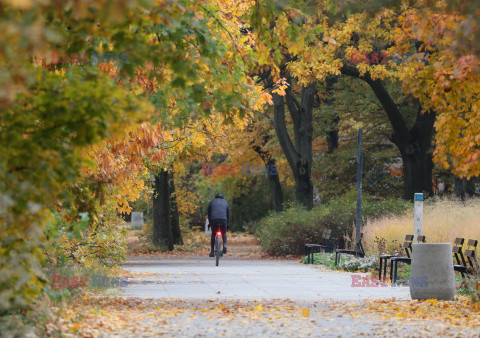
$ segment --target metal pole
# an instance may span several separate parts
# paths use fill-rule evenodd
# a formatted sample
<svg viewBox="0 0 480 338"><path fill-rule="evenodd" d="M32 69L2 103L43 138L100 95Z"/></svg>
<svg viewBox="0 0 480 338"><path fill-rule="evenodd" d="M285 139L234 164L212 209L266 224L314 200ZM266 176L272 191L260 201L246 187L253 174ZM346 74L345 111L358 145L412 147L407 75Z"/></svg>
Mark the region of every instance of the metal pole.
<svg viewBox="0 0 480 338"><path fill-rule="evenodd" d="M356 216L356 223L355 221L356 229L356 239L358 239L361 231L360 226L361 228L361 210L362 188L362 169L363 165L362 146L362 129L360 128L358 132L358 138L357 161L357 193ZM357 245L355 250L359 251L360 249Z"/></svg>

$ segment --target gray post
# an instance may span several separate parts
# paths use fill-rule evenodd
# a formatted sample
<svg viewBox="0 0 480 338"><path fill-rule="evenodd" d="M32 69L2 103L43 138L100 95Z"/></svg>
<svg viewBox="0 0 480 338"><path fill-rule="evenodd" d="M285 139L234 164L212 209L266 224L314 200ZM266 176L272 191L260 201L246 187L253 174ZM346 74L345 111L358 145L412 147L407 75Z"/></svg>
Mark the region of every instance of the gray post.
<svg viewBox="0 0 480 338"><path fill-rule="evenodd" d="M358 239L361 231L360 226L361 228L361 210L362 188L362 169L363 165L362 148L362 129L360 128L358 132L358 139L357 162L357 193L356 216L356 223L355 221L356 229L356 239ZM355 250L361 250L357 245Z"/></svg>
<svg viewBox="0 0 480 338"><path fill-rule="evenodd" d="M414 196L414 235L417 236L422 235L422 231L423 215L423 202L424 198L423 193L415 193Z"/></svg>

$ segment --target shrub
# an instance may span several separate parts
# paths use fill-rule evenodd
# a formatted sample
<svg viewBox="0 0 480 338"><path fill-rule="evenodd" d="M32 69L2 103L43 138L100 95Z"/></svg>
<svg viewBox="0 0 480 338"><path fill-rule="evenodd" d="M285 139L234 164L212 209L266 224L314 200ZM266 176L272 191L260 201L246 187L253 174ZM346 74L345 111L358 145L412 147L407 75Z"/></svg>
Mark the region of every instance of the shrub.
<svg viewBox="0 0 480 338"><path fill-rule="evenodd" d="M366 272L370 270L379 270L379 263L378 256L373 255L360 258L355 257L350 255L341 255L339 264L335 266L335 253L315 253L313 256L313 264L318 264L323 265L333 270L340 269L352 272L362 270ZM307 257L302 258L302 263L307 263Z"/></svg>
<svg viewBox="0 0 480 338"><path fill-rule="evenodd" d="M126 230L115 222L116 216L105 217L106 222L100 223L93 223L89 218L88 213L81 213L79 221L70 221L68 222L57 213L54 213L54 219L46 225L45 236L49 239L41 247L45 254L44 265L55 264L63 265L72 263L81 266L91 267L96 266L115 266L123 264L126 258Z"/></svg>
<svg viewBox="0 0 480 338"><path fill-rule="evenodd" d="M303 206L295 205L280 213L272 213L259 221L255 232L260 239L263 250L270 255L278 256L304 253L304 247L306 243L321 243L323 229L332 229L332 237L337 245L344 245L342 236L346 230L351 234L356 214L356 201L355 190L332 200L327 204L314 207L311 211L307 211ZM377 200L369 201L365 199L362 205L362 214L364 219L368 220L382 215L402 213L406 208L411 207L411 203L400 200Z"/></svg>
<svg viewBox="0 0 480 338"><path fill-rule="evenodd" d="M335 265L335 254L333 253L314 253L313 258L313 263L311 264L316 264L323 265L328 268L334 270L341 268L337 265ZM341 262L345 262L351 258L351 256L346 255L342 255L341 258ZM301 261L302 263L307 264L307 257L305 256Z"/></svg>
<svg viewBox="0 0 480 338"><path fill-rule="evenodd" d="M349 272L362 271L366 272L370 270L379 270L379 261L378 256L374 255L370 256L366 256L362 258L359 258L351 256L350 255L351 259L344 261L340 262L339 267Z"/></svg>

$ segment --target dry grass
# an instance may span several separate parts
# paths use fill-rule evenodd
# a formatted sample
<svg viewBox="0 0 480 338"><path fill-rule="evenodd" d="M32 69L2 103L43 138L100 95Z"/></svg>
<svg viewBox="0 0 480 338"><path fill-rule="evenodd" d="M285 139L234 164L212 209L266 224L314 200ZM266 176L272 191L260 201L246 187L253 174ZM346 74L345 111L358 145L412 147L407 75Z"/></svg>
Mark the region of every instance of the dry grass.
<svg viewBox="0 0 480 338"><path fill-rule="evenodd" d="M473 199L463 202L450 199L440 199L438 200L426 202L424 206L423 227L423 233L426 237L426 241L430 243L444 243L448 242L453 243L456 237L461 237L467 239L476 239L480 240L480 199ZM384 252L389 252L401 246L406 234L413 234L414 227L413 206L412 210L400 216L379 218L371 221L368 221L364 228L365 244L366 250L370 253L379 253L377 241L382 238L386 240L386 247Z"/></svg>

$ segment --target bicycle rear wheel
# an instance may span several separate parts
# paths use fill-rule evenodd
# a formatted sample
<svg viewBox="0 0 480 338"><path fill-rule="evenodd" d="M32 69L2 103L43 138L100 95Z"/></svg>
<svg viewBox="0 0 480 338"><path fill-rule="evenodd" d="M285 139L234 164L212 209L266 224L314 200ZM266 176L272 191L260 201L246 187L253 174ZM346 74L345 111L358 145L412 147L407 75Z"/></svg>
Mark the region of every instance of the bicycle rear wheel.
<svg viewBox="0 0 480 338"><path fill-rule="evenodd" d="M220 246L221 248L221 241L219 236L217 234L215 242L215 248L216 262L216 266L220 265L219 264L219 260L221 255Z"/></svg>

